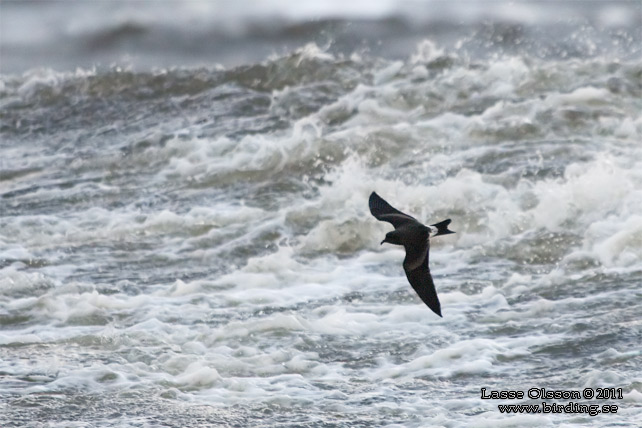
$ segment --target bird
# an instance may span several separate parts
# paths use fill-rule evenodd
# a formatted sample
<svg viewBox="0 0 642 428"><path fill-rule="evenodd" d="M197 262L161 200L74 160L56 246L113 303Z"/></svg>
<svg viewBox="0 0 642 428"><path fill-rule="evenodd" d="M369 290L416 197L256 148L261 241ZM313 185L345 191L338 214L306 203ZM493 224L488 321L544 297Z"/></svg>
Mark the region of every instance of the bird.
<svg viewBox="0 0 642 428"><path fill-rule="evenodd" d="M404 246L406 254L403 264L404 271L410 284L425 304L436 314L442 317L440 304L429 268L429 259L430 237L456 233L448 229L451 219L447 219L429 226L425 226L414 218L394 208L376 193L372 192L369 198L369 210L376 219L391 223L396 229L387 233L381 244L387 243Z"/></svg>

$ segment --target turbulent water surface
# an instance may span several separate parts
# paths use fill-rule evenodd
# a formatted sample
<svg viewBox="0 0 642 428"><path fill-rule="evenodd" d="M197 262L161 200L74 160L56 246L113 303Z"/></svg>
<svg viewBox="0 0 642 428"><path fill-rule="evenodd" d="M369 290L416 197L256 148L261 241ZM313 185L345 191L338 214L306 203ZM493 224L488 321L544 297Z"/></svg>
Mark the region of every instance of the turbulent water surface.
<svg viewBox="0 0 642 428"><path fill-rule="evenodd" d="M346 54L311 42L281 54L235 66L183 66L179 59L169 68L99 66L59 71L41 67L3 73L0 78L0 419L1 427L57 427L84 426L155 427L238 426L250 427L437 426L636 426L642 418L642 64L639 53L640 31L633 26L599 32L596 25L579 25L554 43L532 27L483 22L453 42L413 41L406 56L355 49ZM402 270L403 249L379 244L390 227L370 216L367 200L372 191L428 224L450 217L456 234L433 239L430 262L445 317L438 318L415 296ZM481 391L526 391L533 388L583 392L587 388L622 388L609 399L481 399ZM618 405L617 413L501 413L499 404L543 404ZM376 22L393 33L401 24L397 15ZM630 22L614 11L609 22ZM313 33L319 21L299 25ZM452 39L454 29L445 25L442 32Z"/></svg>

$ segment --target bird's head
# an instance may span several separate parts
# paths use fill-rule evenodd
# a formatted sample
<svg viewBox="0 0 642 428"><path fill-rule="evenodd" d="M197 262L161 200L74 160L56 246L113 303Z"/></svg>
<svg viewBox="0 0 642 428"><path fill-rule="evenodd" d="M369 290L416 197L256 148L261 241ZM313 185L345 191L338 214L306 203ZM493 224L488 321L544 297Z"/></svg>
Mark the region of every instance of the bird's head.
<svg viewBox="0 0 642 428"><path fill-rule="evenodd" d="M381 245L384 243L388 243L398 245L403 245L400 239L400 237L396 230L387 233L384 239L381 243Z"/></svg>

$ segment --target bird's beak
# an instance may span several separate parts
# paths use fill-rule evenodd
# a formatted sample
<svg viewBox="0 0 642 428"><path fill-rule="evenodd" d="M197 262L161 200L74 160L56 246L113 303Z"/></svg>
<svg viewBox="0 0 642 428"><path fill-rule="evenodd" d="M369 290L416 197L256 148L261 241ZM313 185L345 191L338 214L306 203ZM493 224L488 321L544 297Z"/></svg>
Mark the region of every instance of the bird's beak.
<svg viewBox="0 0 642 428"><path fill-rule="evenodd" d="M385 240L386 239L382 240L380 245L381 245L387 241Z"/></svg>

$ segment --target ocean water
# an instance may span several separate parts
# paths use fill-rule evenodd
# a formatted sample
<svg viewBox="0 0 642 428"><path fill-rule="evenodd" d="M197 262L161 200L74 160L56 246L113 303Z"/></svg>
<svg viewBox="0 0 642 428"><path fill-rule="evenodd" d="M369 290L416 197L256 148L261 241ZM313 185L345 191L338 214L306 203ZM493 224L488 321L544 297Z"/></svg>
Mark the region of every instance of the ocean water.
<svg viewBox="0 0 642 428"><path fill-rule="evenodd" d="M280 1L260 9L240 2L174 2L171 10L154 3L70 2L2 2L0 98L0 427L505 427L638 426L642 417L642 73L640 2L514 3L379 2L346 6L331 1L327 7ZM378 244L390 227L369 215L367 200L372 191L428 224L451 217L454 234L432 240L430 265L442 306L443 319L436 316L415 295L402 272L403 249ZM482 391L579 391L582 399L481 399ZM598 405L602 413L543 411L569 404ZM502 413L499 405L533 404L542 412ZM615 388L604 400L589 396L600 388Z"/></svg>

